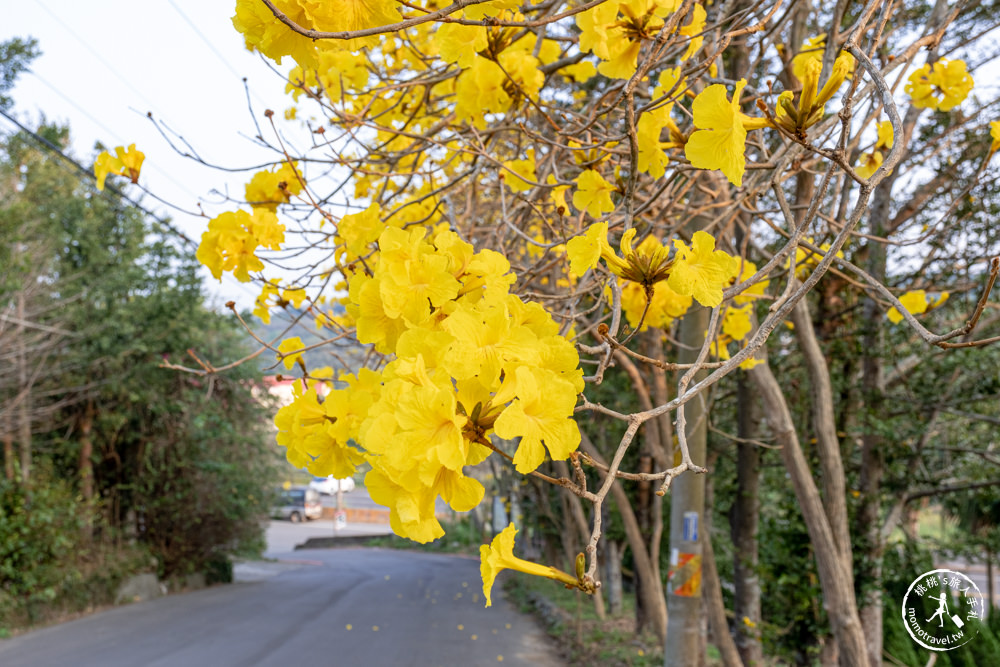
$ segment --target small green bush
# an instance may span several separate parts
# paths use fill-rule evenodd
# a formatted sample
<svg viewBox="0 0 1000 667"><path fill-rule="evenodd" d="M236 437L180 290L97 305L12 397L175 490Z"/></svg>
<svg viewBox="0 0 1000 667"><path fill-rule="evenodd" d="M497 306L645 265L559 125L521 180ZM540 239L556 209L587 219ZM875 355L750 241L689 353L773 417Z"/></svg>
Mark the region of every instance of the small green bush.
<svg viewBox="0 0 1000 667"><path fill-rule="evenodd" d="M77 551L85 524L85 517L69 486L59 480L36 479L35 483L25 486L9 480L0 480L0 618L23 613L33 622L39 604L53 602L64 588L80 582L82 574L78 568L67 565Z"/></svg>

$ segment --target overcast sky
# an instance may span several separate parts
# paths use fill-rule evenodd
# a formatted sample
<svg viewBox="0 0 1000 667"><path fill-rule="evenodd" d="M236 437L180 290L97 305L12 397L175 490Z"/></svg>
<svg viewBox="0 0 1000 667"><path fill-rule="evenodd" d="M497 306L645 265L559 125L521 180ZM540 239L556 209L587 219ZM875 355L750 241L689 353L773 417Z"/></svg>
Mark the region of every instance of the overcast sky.
<svg viewBox="0 0 1000 667"><path fill-rule="evenodd" d="M97 140L110 147L135 143L146 155L140 182L156 195L185 210L197 211L199 202L210 216L234 207L212 191L231 191L239 198L249 174L226 174L178 156L146 117L147 110L187 140L207 162L230 168L242 168L274 160L273 154L254 146L250 138L255 132L242 79L247 77L257 118L269 107L280 113L292 102L283 95L284 84L258 56L245 50L241 36L231 26L235 0L99 0L92 2L61 0L30 0L6 5L0 25L0 39L35 36L43 53L32 65L32 72L23 74L13 92L15 114L33 128L42 114L50 120L70 124L73 154L89 168ZM191 239L199 240L208 220L175 210L146 197L145 206L162 215L168 215ZM220 301L235 299L242 305L250 305L255 291L228 278L220 285L206 272L208 289ZM0 117L0 131L7 135L15 128Z"/></svg>

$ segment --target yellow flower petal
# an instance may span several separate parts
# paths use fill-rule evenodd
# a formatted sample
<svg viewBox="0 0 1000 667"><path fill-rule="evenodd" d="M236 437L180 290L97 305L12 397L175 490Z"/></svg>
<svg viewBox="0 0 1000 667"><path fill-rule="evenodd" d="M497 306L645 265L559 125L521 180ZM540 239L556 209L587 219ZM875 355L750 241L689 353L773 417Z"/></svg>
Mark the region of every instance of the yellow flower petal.
<svg viewBox="0 0 1000 667"><path fill-rule="evenodd" d="M700 128L692 134L685 147L685 154L693 166L702 169L720 169L735 186L741 186L745 167L745 145L747 134L743 124L739 107L739 97L747 81L741 79L737 84L731 101L727 98L726 87L720 84L711 85L696 97L692 106L695 127Z"/></svg>

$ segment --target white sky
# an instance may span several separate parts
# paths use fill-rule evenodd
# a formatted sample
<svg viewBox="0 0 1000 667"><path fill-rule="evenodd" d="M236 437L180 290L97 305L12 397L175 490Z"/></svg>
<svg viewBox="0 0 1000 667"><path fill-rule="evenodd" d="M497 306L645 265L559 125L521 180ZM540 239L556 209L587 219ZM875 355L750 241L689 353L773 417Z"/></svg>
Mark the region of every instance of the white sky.
<svg viewBox="0 0 1000 667"><path fill-rule="evenodd" d="M145 116L147 110L182 136L209 162L229 168L243 168L275 160L273 155L250 141L255 132L241 78L247 77L255 113L261 122L264 108L272 108L279 115L292 101L284 95L284 83L255 55L245 50L242 38L231 25L236 0L100 0L93 2L62 0L3 1L0 5L0 40L31 36L37 38L42 53L12 91L14 115L33 128L43 113L48 120L69 124L72 134L72 154L89 168L96 140L110 147L134 143L146 156L139 182L159 197L186 210L196 211L199 201L210 216L235 207L212 190L228 191L239 199L251 172L230 174L210 169L177 155ZM242 306L251 305L256 290L226 277L221 285L205 270L206 286L217 302L234 299ZM170 217L191 239L198 241L208 219L182 213L145 196L143 203L157 214ZM15 128L0 116L0 130L6 134Z"/></svg>

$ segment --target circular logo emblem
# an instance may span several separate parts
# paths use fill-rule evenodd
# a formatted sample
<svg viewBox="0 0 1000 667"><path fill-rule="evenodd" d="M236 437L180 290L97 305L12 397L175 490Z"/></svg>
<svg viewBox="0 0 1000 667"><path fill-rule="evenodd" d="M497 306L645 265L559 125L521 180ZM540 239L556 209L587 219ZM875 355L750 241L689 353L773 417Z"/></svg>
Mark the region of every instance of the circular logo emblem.
<svg viewBox="0 0 1000 667"><path fill-rule="evenodd" d="M978 587L970 578L961 573L946 569L937 569L922 574L911 583L903 600L902 609L903 623L912 639L925 648L935 651L951 650L962 646L978 634L979 624L985 620L985 603Z"/></svg>

